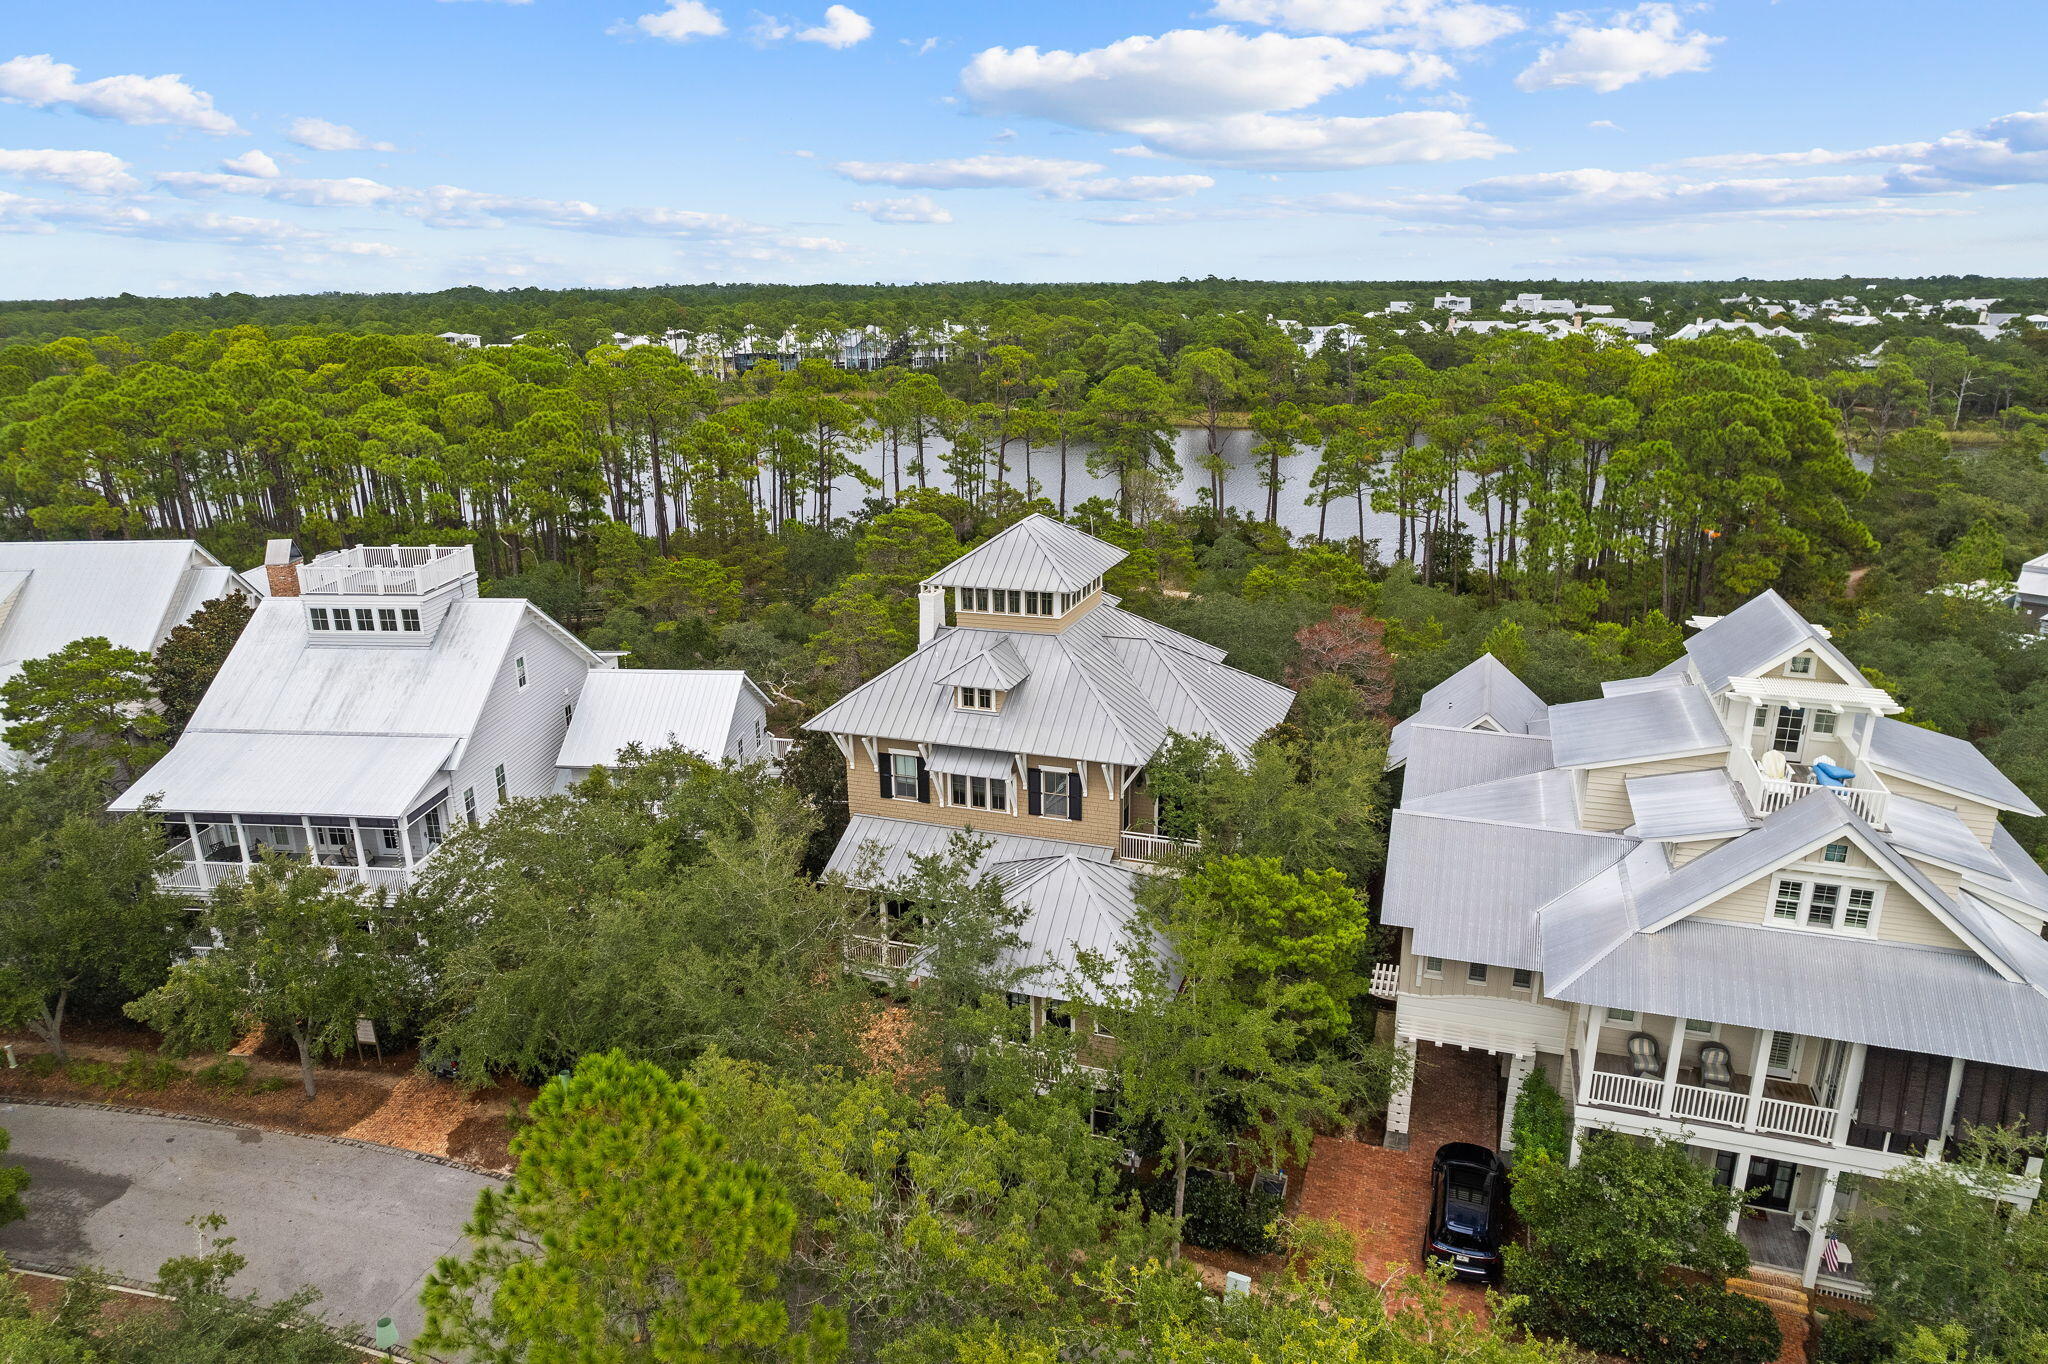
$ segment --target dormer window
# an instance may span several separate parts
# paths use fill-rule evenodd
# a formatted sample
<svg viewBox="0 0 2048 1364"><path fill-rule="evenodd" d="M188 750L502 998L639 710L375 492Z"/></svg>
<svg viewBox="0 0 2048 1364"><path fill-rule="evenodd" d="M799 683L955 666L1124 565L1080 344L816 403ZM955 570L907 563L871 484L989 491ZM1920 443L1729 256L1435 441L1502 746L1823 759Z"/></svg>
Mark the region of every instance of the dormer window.
<svg viewBox="0 0 2048 1364"><path fill-rule="evenodd" d="M333 612L333 629L339 632L349 632L353 630L353 624L351 612L346 608L335 608Z"/></svg>
<svg viewBox="0 0 2048 1364"><path fill-rule="evenodd" d="M1781 879L1776 883L1771 904L1771 921L1779 926L1848 933L1864 937L1871 933L1879 907L1879 892L1875 887L1846 885L1836 882Z"/></svg>
<svg viewBox="0 0 2048 1364"><path fill-rule="evenodd" d="M1849 859L1849 844L1842 842L1827 844L1823 850L1823 861L1831 863L1847 863Z"/></svg>
<svg viewBox="0 0 2048 1364"><path fill-rule="evenodd" d="M1814 660L1812 656L1802 654L1792 658L1787 665L1787 672L1794 676L1809 676L1813 674L1814 668Z"/></svg>
<svg viewBox="0 0 2048 1364"><path fill-rule="evenodd" d="M999 710L999 697L997 692L990 688L962 686L955 689L956 706L961 709L985 712L994 712Z"/></svg>
<svg viewBox="0 0 2048 1364"><path fill-rule="evenodd" d="M314 607L308 610L310 628L317 631L329 631L329 613L326 608Z"/></svg>
<svg viewBox="0 0 2048 1364"><path fill-rule="evenodd" d="M1817 710L1812 717L1812 732L1818 735L1831 735L1836 733L1837 717L1835 713L1827 710Z"/></svg>
<svg viewBox="0 0 2048 1364"><path fill-rule="evenodd" d="M387 631L397 631L398 623L396 608L378 608L377 612L379 629Z"/></svg>

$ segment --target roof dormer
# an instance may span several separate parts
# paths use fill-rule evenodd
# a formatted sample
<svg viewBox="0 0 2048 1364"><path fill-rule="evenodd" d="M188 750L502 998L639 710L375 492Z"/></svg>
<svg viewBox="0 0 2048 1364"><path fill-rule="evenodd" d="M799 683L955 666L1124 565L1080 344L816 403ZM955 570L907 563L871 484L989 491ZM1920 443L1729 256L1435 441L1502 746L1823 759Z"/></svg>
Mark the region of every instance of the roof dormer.
<svg viewBox="0 0 2048 1364"><path fill-rule="evenodd" d="M329 552L296 567L299 592L310 638L321 643L391 646L432 644L451 603L477 595L473 550L467 546L361 546Z"/></svg>
<svg viewBox="0 0 2048 1364"><path fill-rule="evenodd" d="M966 628L1056 632L1100 600L1103 573L1126 557L1123 550L1046 516L1035 514L1021 520L924 580L924 586L951 590L956 622Z"/></svg>

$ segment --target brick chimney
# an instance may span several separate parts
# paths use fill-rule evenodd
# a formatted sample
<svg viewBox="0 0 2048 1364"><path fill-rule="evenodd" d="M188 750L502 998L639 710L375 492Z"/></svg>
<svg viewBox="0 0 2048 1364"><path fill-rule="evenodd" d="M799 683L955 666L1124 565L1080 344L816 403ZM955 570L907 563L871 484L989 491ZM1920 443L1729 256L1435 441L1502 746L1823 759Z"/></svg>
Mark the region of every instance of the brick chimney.
<svg viewBox="0 0 2048 1364"><path fill-rule="evenodd" d="M276 597L298 597L301 592L298 570L300 555L293 541L287 538L267 540L264 565L269 595Z"/></svg>

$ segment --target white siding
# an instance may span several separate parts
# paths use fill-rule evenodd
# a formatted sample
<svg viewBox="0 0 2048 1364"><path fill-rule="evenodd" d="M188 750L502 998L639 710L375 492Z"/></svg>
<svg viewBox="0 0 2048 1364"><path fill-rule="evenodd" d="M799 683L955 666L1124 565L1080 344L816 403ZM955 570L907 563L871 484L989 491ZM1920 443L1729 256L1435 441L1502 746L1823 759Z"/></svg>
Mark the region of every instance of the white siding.
<svg viewBox="0 0 2048 1364"><path fill-rule="evenodd" d="M506 768L508 794L512 799L545 795L556 789L556 762L567 727L562 708L578 696L584 674L590 670L589 658L536 618L530 607L516 628L451 785L450 819L462 819L462 790L475 788L479 817L487 820L497 804L494 770L501 762ZM519 689L514 659L525 656L529 685Z"/></svg>
<svg viewBox="0 0 2048 1364"><path fill-rule="evenodd" d="M738 689L733 715L721 756L745 762L767 758L772 750L766 727L766 706L751 687L743 684Z"/></svg>

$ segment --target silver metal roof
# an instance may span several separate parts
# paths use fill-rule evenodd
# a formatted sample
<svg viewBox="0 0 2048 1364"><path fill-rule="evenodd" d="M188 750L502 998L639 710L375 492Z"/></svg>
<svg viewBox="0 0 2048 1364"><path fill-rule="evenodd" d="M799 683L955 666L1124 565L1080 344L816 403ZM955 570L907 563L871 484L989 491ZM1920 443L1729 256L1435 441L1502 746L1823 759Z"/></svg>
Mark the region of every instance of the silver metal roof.
<svg viewBox="0 0 2048 1364"><path fill-rule="evenodd" d="M1414 930L1413 950L1422 954L1510 967L1541 967L1536 909L1614 863L1636 845L1630 840L1599 833L1567 832L1400 810L1394 813L1380 921Z"/></svg>
<svg viewBox="0 0 2048 1364"><path fill-rule="evenodd" d="M924 580L927 584L949 587L997 588L1055 592L1080 591L1126 557L1124 550L1042 514L1033 514L1009 527Z"/></svg>
<svg viewBox="0 0 2048 1364"><path fill-rule="evenodd" d="M1418 813L1432 813L1578 832L1578 811L1571 774L1560 770L1549 769L1470 785L1415 799L1404 795L1401 809Z"/></svg>
<svg viewBox="0 0 2048 1364"><path fill-rule="evenodd" d="M1755 822L1740 792L1723 769L1628 778L1624 785L1636 822L1625 831L1632 837L1650 840L1679 840L1738 834L1747 831Z"/></svg>
<svg viewBox="0 0 2048 1364"><path fill-rule="evenodd" d="M1029 676L1029 668L1008 639L1000 639L937 680L939 684L951 687L973 687L1004 691L1016 686Z"/></svg>
<svg viewBox="0 0 2048 1364"><path fill-rule="evenodd" d="M583 768L614 763L628 746L637 744L648 750L677 745L715 762L723 758L742 694L750 690L761 696L743 670L593 669L585 675L568 730L558 753L558 767Z"/></svg>
<svg viewBox="0 0 2048 1364"><path fill-rule="evenodd" d="M163 813L276 814L403 818L440 773L456 741L447 736L409 737L326 734L297 735L208 732L188 732L166 756L109 807L117 812L134 811L155 796Z"/></svg>
<svg viewBox="0 0 2048 1364"><path fill-rule="evenodd" d="M1852 686L1869 687L1868 682L1840 650L1773 590L1766 590L1689 638L1684 646L1700 680L1710 692L1719 692L1731 676L1750 674L1803 646L1827 660Z"/></svg>
<svg viewBox="0 0 2048 1364"><path fill-rule="evenodd" d="M1994 888L1997 892L2031 908L2038 914L2048 917L2048 874L2001 824L1995 828L1992 843L1992 851L2001 864L2005 879L1995 881ZM1966 874L1966 881L1974 879Z"/></svg>
<svg viewBox="0 0 2048 1364"><path fill-rule="evenodd" d="M1997 807L2032 816L2039 816L2044 812L1969 741L1884 716L1875 721L1868 759L1874 768L1964 794Z"/></svg>
<svg viewBox="0 0 2048 1364"><path fill-rule="evenodd" d="M1408 729L1425 725L1464 729L1487 721L1504 732L1520 734L1541 733L1547 721L1547 704L1490 653L1484 654L1423 694L1414 713L1395 726L1389 745L1389 766L1397 766L1408 758Z"/></svg>
<svg viewBox="0 0 2048 1364"><path fill-rule="evenodd" d="M1892 843L1906 853L1920 855L1965 871L1973 871L2009 880L2004 863L1974 835L1953 810L1892 793L1885 806L1886 831Z"/></svg>
<svg viewBox="0 0 2048 1364"><path fill-rule="evenodd" d="M1815 935L1689 919L1657 934L1632 934L1569 982L1546 969L1546 994L1569 1001L1721 1021L2038 1070L2048 1068L2048 998L2027 984L2003 981L1972 953L1837 936L1814 942Z"/></svg>
<svg viewBox="0 0 2048 1364"><path fill-rule="evenodd" d="M929 769L935 773L994 778L1008 778L1013 764L1013 755L1003 752L946 745L933 745L928 762Z"/></svg>
<svg viewBox="0 0 2048 1364"><path fill-rule="evenodd" d="M1171 731L1214 738L1240 757L1265 733L1286 717L1294 692L1215 662L1215 651L1104 603L1061 632L1046 634L957 628L943 631L923 648L805 722L805 729L963 747L1140 765L1149 760ZM996 645L1007 643L1030 673L1010 690L999 712L960 710L940 680Z"/></svg>
<svg viewBox="0 0 2048 1364"><path fill-rule="evenodd" d="M1581 767L1726 749L1731 742L1705 689L1688 683L1553 706L1549 711L1551 740L1558 767Z"/></svg>
<svg viewBox="0 0 2048 1364"><path fill-rule="evenodd" d="M1018 931L1025 944L1006 963L1033 972L1035 987L1057 998L1068 994L1081 950L1092 951L1116 963L1136 917L1136 888L1143 873L1112 864L1109 848L1036 838L976 833L972 836L983 849L976 870L1000 879L1006 903L1026 912ZM916 873L915 858L947 855L960 828L873 816L854 816L825 869L866 889L884 889ZM1121 979L1121 971L1111 970L1111 981Z"/></svg>
<svg viewBox="0 0 2048 1364"><path fill-rule="evenodd" d="M232 571L192 540L0 542L0 601L7 604L0 621L0 663L11 674L23 660L42 658L81 638L100 636L119 646L147 652L209 599L238 590Z"/></svg>
<svg viewBox="0 0 2048 1364"><path fill-rule="evenodd" d="M1408 754L1403 782L1404 801L1425 798L1448 791L1548 769L1554 766L1551 741L1538 737L1487 730L1418 725L1408 730Z"/></svg>

